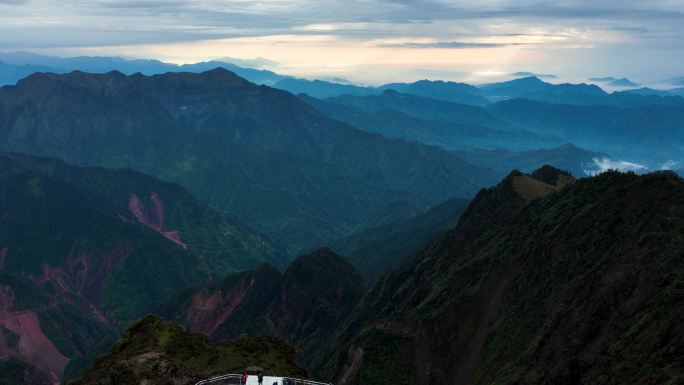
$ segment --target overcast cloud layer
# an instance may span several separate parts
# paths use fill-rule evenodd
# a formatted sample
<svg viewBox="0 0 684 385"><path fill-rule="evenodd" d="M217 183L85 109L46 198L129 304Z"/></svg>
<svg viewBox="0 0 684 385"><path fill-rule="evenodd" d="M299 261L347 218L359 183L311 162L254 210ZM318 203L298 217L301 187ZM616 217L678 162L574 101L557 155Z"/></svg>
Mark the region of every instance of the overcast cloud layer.
<svg viewBox="0 0 684 385"><path fill-rule="evenodd" d="M60 55L99 54L154 58L183 63L229 56L244 59L262 57L271 61L270 68L292 74L314 76L341 76L368 83L428 77L435 74L454 75L441 77L483 81L517 71L555 73L560 79L576 81L598 76L630 77L641 84L684 75L684 0L660 0L640 1L610 0L506 1L502 0L456 1L420 0L273 0L269 1L99 0L0 0L0 51L27 50Z"/></svg>

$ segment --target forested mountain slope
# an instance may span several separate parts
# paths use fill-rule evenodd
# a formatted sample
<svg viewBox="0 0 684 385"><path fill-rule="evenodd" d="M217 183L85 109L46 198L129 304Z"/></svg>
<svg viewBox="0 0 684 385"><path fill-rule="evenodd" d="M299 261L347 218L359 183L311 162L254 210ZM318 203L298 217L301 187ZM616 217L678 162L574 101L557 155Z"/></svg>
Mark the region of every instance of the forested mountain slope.
<svg viewBox="0 0 684 385"><path fill-rule="evenodd" d="M330 367L336 367L340 384L551 384L623 384L678 383L683 380L684 344L684 313L679 300L684 292L684 220L684 182L672 173L659 173L640 176L613 172L577 181L548 166L529 175L515 172L494 188L481 191L453 230L420 255L415 262L381 281L361 303L347 327L338 337L350 341Z"/></svg>

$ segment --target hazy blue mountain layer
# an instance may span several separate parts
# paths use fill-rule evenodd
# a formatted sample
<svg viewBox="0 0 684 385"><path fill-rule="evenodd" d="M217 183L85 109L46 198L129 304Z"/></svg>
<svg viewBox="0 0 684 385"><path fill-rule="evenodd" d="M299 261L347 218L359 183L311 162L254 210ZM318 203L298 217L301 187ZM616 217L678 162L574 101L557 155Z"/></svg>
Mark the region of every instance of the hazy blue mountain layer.
<svg viewBox="0 0 684 385"><path fill-rule="evenodd" d="M74 72L67 75L37 74L19 82L17 86L0 88L0 149L59 157L77 164L132 168L182 185L214 207L227 212L286 246L291 254L307 247L316 247L349 232L375 209L398 200L411 201L424 208L453 197L467 197L496 178L496 172L467 163L454 154L430 146L394 140L363 132L325 116L287 92L252 84L226 70L218 69L200 74L174 73L149 77L141 75L126 76L116 72L99 75Z"/></svg>

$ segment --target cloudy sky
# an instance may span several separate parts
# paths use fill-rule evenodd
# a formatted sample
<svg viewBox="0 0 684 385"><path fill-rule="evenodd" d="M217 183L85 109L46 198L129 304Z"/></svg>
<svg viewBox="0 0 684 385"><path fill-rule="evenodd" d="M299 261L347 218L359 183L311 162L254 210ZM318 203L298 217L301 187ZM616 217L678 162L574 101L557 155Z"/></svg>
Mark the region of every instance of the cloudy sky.
<svg viewBox="0 0 684 385"><path fill-rule="evenodd" d="M189 1L181 0L0 0L0 51L27 50L41 53L64 55L118 55L185 63L225 57L245 59L262 58L259 63L278 72L308 77L339 77L370 84L423 78L479 81L497 80L517 71L557 74L560 80L580 81L599 76L629 77L638 82L649 83L684 74L684 0L558 0L554 1L532 0L270 0Z"/></svg>

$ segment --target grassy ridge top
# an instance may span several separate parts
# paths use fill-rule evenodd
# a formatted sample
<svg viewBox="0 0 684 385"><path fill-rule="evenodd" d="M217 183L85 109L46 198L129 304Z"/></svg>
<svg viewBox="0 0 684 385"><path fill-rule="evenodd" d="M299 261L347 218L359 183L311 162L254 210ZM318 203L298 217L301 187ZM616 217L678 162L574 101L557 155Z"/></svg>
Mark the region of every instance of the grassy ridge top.
<svg viewBox="0 0 684 385"><path fill-rule="evenodd" d="M307 378L307 372L294 363L294 350L279 339L272 337L241 338L230 342L213 343L205 336L190 332L181 327L155 316L149 315L134 323L117 342L107 354L98 359L92 369L81 379L70 383L74 385L83 385L107 383L114 384L131 384L146 383L151 385L175 383L182 384L190 384L205 378L220 374L244 372L250 366L263 367L264 373L302 378Z"/></svg>

